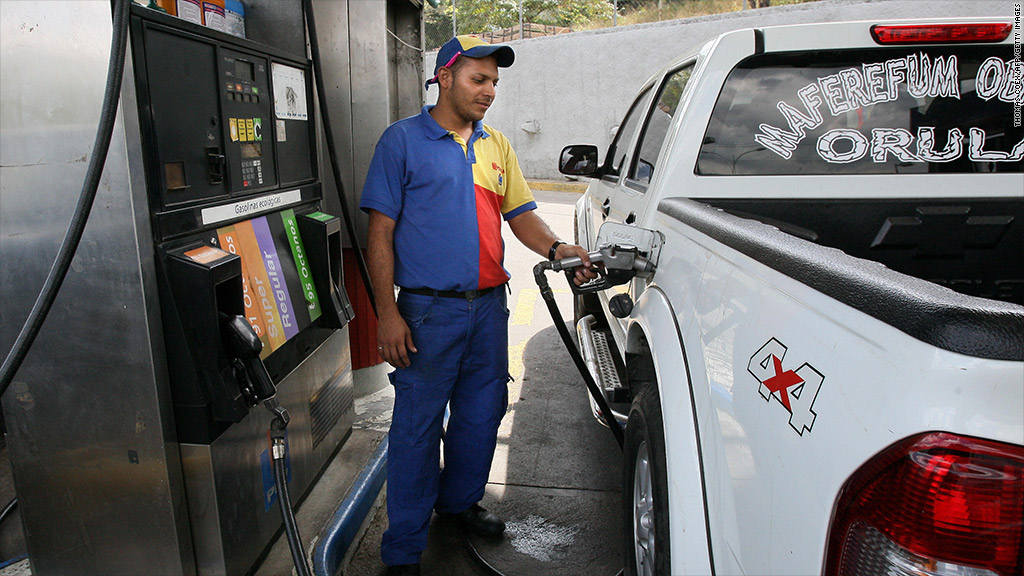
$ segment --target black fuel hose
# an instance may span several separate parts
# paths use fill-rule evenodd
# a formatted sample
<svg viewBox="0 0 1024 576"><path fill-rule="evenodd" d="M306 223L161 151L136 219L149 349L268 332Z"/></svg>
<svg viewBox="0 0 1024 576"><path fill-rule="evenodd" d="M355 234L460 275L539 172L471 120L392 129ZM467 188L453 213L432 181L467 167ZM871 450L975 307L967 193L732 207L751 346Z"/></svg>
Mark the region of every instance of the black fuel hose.
<svg viewBox="0 0 1024 576"><path fill-rule="evenodd" d="M562 319L545 274L548 270L552 270L552 261L544 261L537 264L534 268L535 280L545 301L550 314L566 348L583 378L584 382L599 408L605 422L615 437L621 450L624 445L624 435L622 427L614 417L612 411L587 366Z"/></svg>
<svg viewBox="0 0 1024 576"><path fill-rule="evenodd" d="M31 311L11 350L0 369L0 398L5 393L29 351L51 308L66 276L82 236L96 195L108 152L119 104L121 87L126 54L129 7L132 0L113 0L113 28L106 84L100 119L84 183L67 232L48 275Z"/></svg>
<svg viewBox="0 0 1024 576"><path fill-rule="evenodd" d="M2 525L4 521L11 513L17 506L18 502L18 498L15 496L3 509L0 513L0 525ZM15 559L9 560L0 560L0 569L8 562L14 561Z"/></svg>
<svg viewBox="0 0 1024 576"><path fill-rule="evenodd" d="M376 316L377 310L375 297L367 266L357 237L353 220L350 213L338 162L337 150L330 120L323 77L322 66L314 15L312 0L303 0L302 5L306 20L306 24L314 70L315 83L321 117L328 154L331 162L332 173L342 211L343 218L347 229L349 240L354 250L361 277L372 309Z"/></svg>
<svg viewBox="0 0 1024 576"><path fill-rule="evenodd" d="M278 416L273 419L271 425L271 448L275 486L277 491L279 505L284 524L284 529L297 576L311 576L311 572L305 556L304 549L295 517L288 487L286 462L285 433L287 421Z"/></svg>
<svg viewBox="0 0 1024 576"><path fill-rule="evenodd" d="M506 576L485 560L470 539L465 529L461 528L458 531L464 547L468 549L473 559L482 570L489 576Z"/></svg>
<svg viewBox="0 0 1024 576"><path fill-rule="evenodd" d="M14 497L4 508L0 513L0 525L6 519L15 508L18 503L18 498Z"/></svg>

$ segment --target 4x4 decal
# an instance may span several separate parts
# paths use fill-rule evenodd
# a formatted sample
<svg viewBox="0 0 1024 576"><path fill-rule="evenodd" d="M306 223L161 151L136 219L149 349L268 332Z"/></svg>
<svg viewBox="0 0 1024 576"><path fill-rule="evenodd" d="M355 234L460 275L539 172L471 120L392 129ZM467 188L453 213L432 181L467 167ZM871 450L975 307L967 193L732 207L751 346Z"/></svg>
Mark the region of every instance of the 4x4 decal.
<svg viewBox="0 0 1024 576"><path fill-rule="evenodd" d="M805 362L796 370L783 370L782 364L788 348L773 337L751 357L748 366L748 371L761 383L758 392L769 403L773 396L791 413L789 421L792 428L801 436L805 430L810 431L817 416L812 407L825 376Z"/></svg>

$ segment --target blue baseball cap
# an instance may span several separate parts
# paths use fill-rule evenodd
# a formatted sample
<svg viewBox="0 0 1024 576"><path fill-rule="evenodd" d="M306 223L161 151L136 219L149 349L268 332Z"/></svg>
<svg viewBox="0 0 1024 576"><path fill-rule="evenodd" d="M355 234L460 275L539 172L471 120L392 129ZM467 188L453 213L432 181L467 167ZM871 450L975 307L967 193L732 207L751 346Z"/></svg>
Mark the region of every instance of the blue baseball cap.
<svg viewBox="0 0 1024 576"><path fill-rule="evenodd" d="M473 58L480 58L492 55L496 57L498 67L509 67L513 64L515 57L513 49L506 45L492 45L473 35L461 35L452 38L439 49L436 60L433 77L424 84L428 89L430 85L438 81L438 73L441 68L450 67L461 55Z"/></svg>

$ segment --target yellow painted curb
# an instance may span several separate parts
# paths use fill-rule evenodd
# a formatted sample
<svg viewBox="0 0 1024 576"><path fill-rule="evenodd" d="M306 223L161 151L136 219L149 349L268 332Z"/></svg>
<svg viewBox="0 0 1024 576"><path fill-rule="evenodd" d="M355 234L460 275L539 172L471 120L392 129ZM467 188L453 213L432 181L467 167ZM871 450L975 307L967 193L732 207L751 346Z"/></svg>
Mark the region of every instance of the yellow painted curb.
<svg viewBox="0 0 1024 576"><path fill-rule="evenodd" d="M540 190L551 191L570 192L582 194L586 191L588 184L584 182L558 181L544 180L528 180L528 184L531 190Z"/></svg>

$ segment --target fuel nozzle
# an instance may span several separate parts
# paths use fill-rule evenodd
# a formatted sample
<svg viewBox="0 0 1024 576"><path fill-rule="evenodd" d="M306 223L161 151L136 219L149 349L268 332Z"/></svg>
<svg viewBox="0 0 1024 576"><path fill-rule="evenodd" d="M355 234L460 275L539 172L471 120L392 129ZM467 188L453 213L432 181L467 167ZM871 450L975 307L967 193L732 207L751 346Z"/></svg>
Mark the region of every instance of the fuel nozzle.
<svg viewBox="0 0 1024 576"><path fill-rule="evenodd" d="M654 274L655 266L641 252L637 246L608 244L588 254L591 264L591 269L597 274L597 278L578 286L572 280L571 276L575 268L583 265L583 260L576 256L552 262L551 269L557 271L565 271L570 280L569 284L573 291L579 294L601 291L611 287L627 283L634 277L647 278Z"/></svg>
<svg viewBox="0 0 1024 576"><path fill-rule="evenodd" d="M275 398L276 388L260 356L263 344L247 320L241 315L230 316L221 315L221 336L225 351L236 370L236 374L243 383L242 392L248 402L252 405Z"/></svg>

